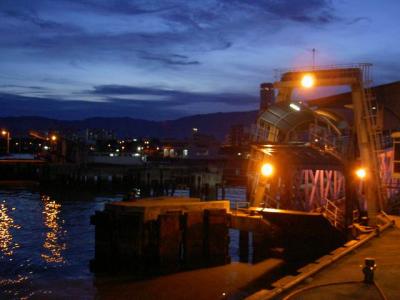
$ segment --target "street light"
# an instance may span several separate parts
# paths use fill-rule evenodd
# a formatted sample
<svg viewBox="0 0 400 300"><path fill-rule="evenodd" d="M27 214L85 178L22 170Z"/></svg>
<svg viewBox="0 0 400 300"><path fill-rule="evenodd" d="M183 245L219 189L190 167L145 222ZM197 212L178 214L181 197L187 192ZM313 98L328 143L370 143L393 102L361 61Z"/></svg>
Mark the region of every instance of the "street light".
<svg viewBox="0 0 400 300"><path fill-rule="evenodd" d="M268 177L272 176L273 172L274 172L274 168L272 164L268 163L265 163L261 168L261 174L266 177Z"/></svg>
<svg viewBox="0 0 400 300"><path fill-rule="evenodd" d="M9 154L10 146L9 148L10 136L10 132L6 130L3 129L1 132L2 136L5 136L6 140L6 146L7 144L6 150L6 154Z"/></svg>
<svg viewBox="0 0 400 300"><path fill-rule="evenodd" d="M358 168L355 173L356 173L356 175L359 179L363 180L365 178L367 174L366 175L366 170L363 168Z"/></svg>
<svg viewBox="0 0 400 300"><path fill-rule="evenodd" d="M55 142L56 140L57 142L57 136L56 135L52 135L51 137L51 141Z"/></svg>
<svg viewBox="0 0 400 300"><path fill-rule="evenodd" d="M302 77L301 81L301 85L305 88L309 88L313 87L315 83L315 79L313 75L311 74L306 74Z"/></svg>

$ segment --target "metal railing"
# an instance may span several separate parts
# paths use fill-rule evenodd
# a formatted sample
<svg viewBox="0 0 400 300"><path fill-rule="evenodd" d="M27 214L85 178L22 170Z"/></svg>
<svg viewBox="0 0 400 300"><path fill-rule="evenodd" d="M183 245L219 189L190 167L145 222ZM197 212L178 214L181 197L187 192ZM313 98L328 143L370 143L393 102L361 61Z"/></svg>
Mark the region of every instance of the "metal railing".
<svg viewBox="0 0 400 300"><path fill-rule="evenodd" d="M322 214L333 226L340 230L343 230L345 226L344 223L344 211L340 208L338 206L335 202L342 202L345 198L341 198L334 201L327 199L325 199L325 205L324 205L313 210L313 212L317 212Z"/></svg>
<svg viewBox="0 0 400 300"><path fill-rule="evenodd" d="M250 208L250 202L246 201L235 201L234 204L234 208L232 210L234 211L234 215L237 215L238 211L242 209L242 210L246 209L246 210Z"/></svg>

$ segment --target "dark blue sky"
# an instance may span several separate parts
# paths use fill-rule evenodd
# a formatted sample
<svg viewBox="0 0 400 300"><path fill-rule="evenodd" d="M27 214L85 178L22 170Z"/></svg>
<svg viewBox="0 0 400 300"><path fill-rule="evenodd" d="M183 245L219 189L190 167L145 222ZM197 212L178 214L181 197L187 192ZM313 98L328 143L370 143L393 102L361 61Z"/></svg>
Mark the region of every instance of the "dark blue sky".
<svg viewBox="0 0 400 300"><path fill-rule="evenodd" d="M317 64L334 64L356 62L370 62L374 64L374 77L376 84L400 80L400 1L352 0L323 1L313 0L253 0L198 0L194 1L152 0L129 1L93 0L70 1L62 0L34 1L0 0L0 116L35 115L68 119L76 119L94 116L124 116L149 119L171 119L186 115L222 111L238 111L256 109L258 105L258 87L260 82L273 80L273 68L310 65L312 61L311 48L317 48Z"/></svg>

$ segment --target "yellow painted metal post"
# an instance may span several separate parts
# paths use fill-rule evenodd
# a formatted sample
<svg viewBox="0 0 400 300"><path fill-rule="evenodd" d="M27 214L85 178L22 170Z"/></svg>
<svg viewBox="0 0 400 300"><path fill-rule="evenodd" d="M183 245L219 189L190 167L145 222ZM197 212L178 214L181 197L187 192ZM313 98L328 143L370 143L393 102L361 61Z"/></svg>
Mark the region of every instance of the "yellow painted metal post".
<svg viewBox="0 0 400 300"><path fill-rule="evenodd" d="M372 171L374 167L372 163L373 156L376 153L371 153L371 148L368 139L368 134L367 129L366 122L363 118L363 105L362 101L364 101L363 97L362 86L360 85L352 85L352 93L354 116L354 124L357 134L358 143L362 165L364 166L368 173L365 179L365 200L367 203L367 209L369 220L369 224L372 226L376 225L378 212L378 207L377 202L378 198L376 185L377 183L373 182Z"/></svg>

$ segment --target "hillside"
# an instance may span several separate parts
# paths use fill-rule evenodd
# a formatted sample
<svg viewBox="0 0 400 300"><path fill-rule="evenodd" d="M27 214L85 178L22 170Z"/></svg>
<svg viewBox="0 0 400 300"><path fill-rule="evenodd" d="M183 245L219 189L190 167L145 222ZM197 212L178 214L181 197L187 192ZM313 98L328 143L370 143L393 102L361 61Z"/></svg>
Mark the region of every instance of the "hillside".
<svg viewBox="0 0 400 300"><path fill-rule="evenodd" d="M190 116L174 120L162 121L151 121L139 119L134 119L126 117L122 118L91 118L73 121L59 120L40 117L27 116L17 117L8 117L0 118L0 128L6 128L18 135L25 135L31 129L43 131L55 130L58 131L76 131L86 129L101 129L112 130L120 137L149 137L164 138L168 137L177 138L183 138L190 135L193 127L198 128L200 132L213 135L218 139L222 140L229 130L232 125L242 124L248 126L256 121L257 111L217 113Z"/></svg>

